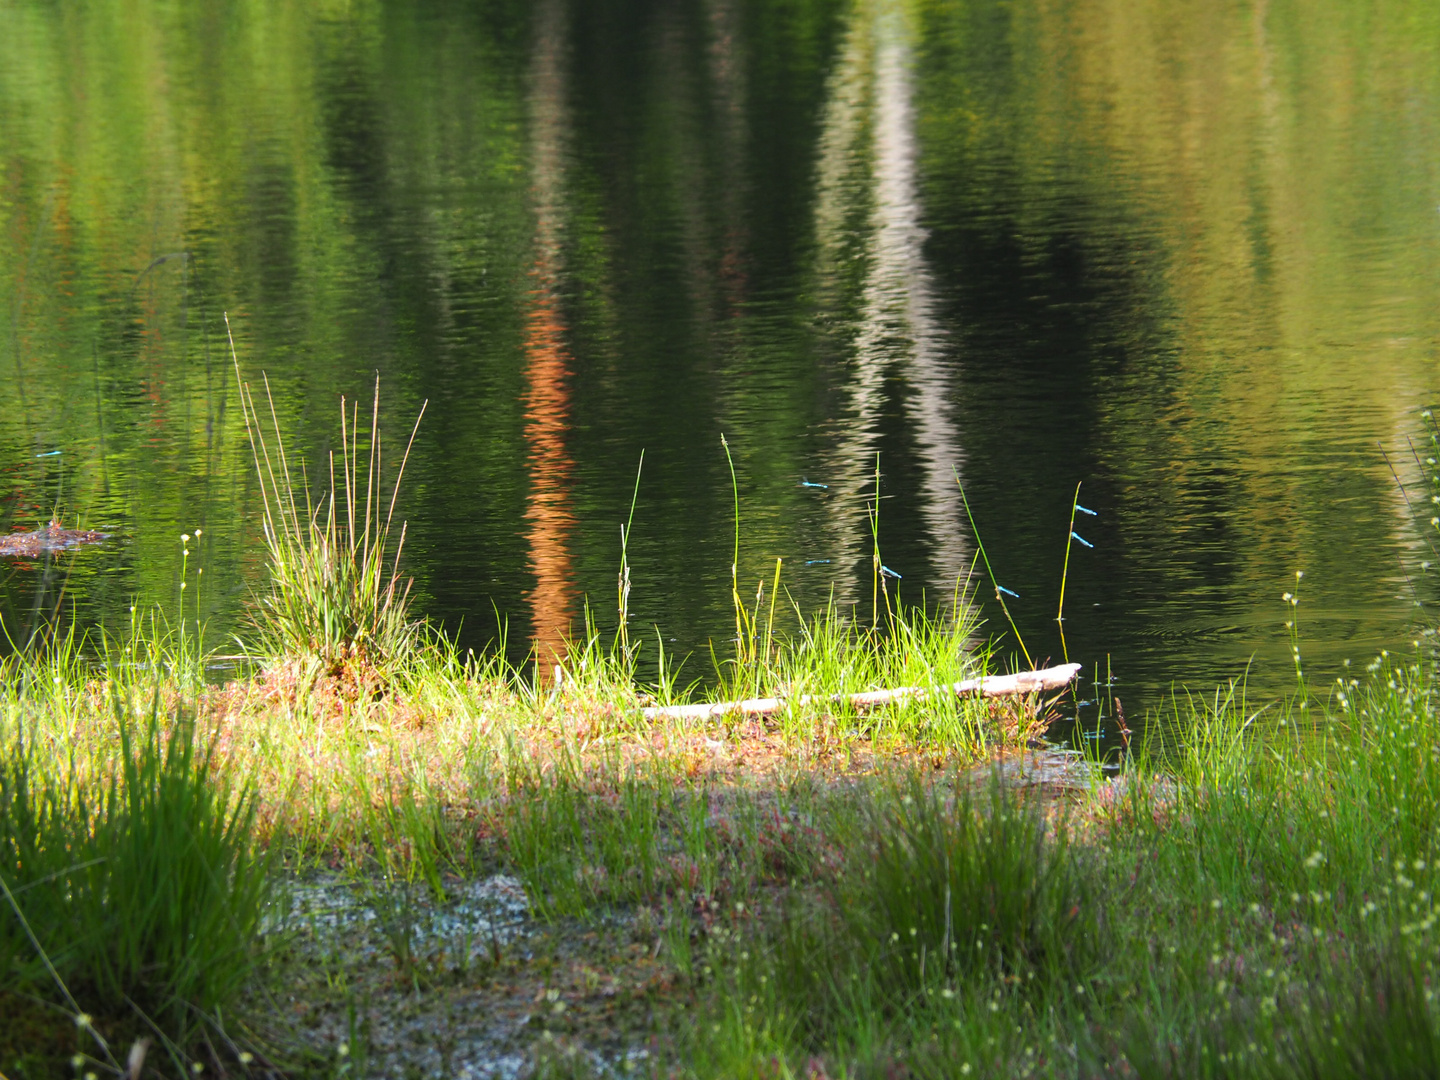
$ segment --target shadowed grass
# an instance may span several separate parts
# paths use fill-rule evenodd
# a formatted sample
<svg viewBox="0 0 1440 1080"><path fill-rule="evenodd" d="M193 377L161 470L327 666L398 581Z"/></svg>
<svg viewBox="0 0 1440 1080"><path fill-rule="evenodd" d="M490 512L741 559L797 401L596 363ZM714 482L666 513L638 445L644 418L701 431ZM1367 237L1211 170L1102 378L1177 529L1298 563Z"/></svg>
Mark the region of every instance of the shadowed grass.
<svg viewBox="0 0 1440 1080"><path fill-rule="evenodd" d="M116 742L103 772L85 755L57 758L19 726L6 723L0 765L0 880L7 909L0 921L0 971L7 991L54 1005L64 1026L79 1027L85 1053L106 1058L104 1034L158 1034L173 1058L183 1060L208 1022L231 1003L255 970L257 931L268 893L266 862L251 850L255 808L253 791L235 790L215 769L189 718L162 722L157 699L144 722L137 723L116 707L110 733Z"/></svg>

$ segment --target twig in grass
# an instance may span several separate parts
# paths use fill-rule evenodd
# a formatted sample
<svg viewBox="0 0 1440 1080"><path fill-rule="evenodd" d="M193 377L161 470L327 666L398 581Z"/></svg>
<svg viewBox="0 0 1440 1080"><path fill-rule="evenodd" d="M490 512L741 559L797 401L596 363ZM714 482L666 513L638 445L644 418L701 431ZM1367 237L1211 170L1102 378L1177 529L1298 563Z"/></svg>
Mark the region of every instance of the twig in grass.
<svg viewBox="0 0 1440 1080"><path fill-rule="evenodd" d="M644 453L643 448L640 456L629 515L621 530L621 565L617 582L618 622L616 641L621 661L629 672L633 672L633 655L628 634L629 610L628 601L631 585L628 558L628 545L631 533L643 467Z"/></svg>
<svg viewBox="0 0 1440 1080"><path fill-rule="evenodd" d="M148 1038L140 1038L133 1043L127 1057L125 1076L125 1080L139 1080L143 1069L146 1056L152 1041Z"/></svg>

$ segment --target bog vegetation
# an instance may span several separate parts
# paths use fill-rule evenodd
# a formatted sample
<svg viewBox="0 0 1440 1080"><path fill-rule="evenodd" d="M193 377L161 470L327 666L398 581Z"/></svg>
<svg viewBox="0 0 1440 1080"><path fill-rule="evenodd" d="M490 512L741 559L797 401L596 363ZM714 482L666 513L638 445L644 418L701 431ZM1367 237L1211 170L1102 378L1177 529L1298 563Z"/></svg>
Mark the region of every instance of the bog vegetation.
<svg viewBox="0 0 1440 1080"><path fill-rule="evenodd" d="M497 652L463 656L409 612L378 438L347 414L343 452L316 502L247 395L248 421L265 498L272 583L255 604L253 672L222 687L206 683L204 643L178 618L138 611L122 634L85 638L59 630L2 661L0 702L0 1072L9 1077L450 1075L478 1062L516 1074L711 1077L1191 1076L1436 1076L1440 1066L1434 983L1440 947L1440 732L1428 635L1319 685L1300 664L1299 579L1285 600L1296 647L1295 692L1282 701L1248 701L1243 684L1175 698L1111 772L1081 768L1079 785L1014 766L1047 723L1043 702L931 695L861 711L841 695L879 686L941 687L992 665L961 590L938 617L890 603L876 551L876 610L786 616L780 571L749 599L735 580L736 639L717 660L716 694L776 694L793 703L774 716L644 717L640 708L687 698L661 655L646 686L637 677L640 643L625 624L628 569L617 580L621 633L607 641L589 620L567 655L515 670Z"/></svg>

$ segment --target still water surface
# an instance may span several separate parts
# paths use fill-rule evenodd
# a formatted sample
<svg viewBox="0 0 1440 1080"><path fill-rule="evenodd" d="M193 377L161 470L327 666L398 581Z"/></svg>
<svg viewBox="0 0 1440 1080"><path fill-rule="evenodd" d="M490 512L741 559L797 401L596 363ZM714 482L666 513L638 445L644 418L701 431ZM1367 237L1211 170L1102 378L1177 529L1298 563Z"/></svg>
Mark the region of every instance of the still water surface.
<svg viewBox="0 0 1440 1080"><path fill-rule="evenodd" d="M1301 582L1301 638L1312 677L1409 640L1436 591L1421 568L1428 517L1409 508L1384 458L1428 500L1423 467L1407 449L1440 385L1440 9L1429 2L1138 0L632 0L317 4L245 0L232 4L0 4L0 526L32 528L55 508L119 539L57 563L0 568L6 626L23 626L64 591L84 622L123 620L133 598L176 605L184 531L205 574L198 601L214 641L232 632L263 571L258 506L221 316L227 311L247 378L268 372L284 434L317 471L338 440L339 395L365 400L379 372L386 443L398 451L423 400L430 401L400 500L419 608L478 648L507 623L512 653L577 626L586 596L611 624L621 528L644 451L631 548L633 614L703 677L728 628L733 509L722 434L733 451L741 499L741 577L748 590L780 560L797 607L870 602L870 526L879 458L880 546L907 602L942 603L976 556L957 477L1032 655L1060 657L1055 619L1072 495L1097 514L1078 518L1064 603L1070 657L1115 674L1132 717L1177 682L1202 689L1250 669L1253 688L1272 694L1293 677L1281 594Z"/></svg>

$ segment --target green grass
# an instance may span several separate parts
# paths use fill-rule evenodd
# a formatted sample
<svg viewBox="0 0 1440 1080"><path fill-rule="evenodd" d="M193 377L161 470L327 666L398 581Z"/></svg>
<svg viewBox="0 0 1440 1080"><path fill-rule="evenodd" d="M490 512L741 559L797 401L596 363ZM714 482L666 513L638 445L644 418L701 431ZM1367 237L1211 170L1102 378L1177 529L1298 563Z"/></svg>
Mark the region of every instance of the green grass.
<svg viewBox="0 0 1440 1080"><path fill-rule="evenodd" d="M124 1056L130 1038L159 1035L165 1054L178 1063L188 1060L231 1002L257 967L257 932L270 885L265 860L253 851L254 792L233 788L215 769L189 718L162 724L157 704L143 723L114 710L112 769L97 775L85 761L44 754L22 727L8 729L0 762L0 886L6 911L0 919L0 970L8 1006L22 1000L52 1007L76 1029L77 1052L102 1067ZM42 1058L14 1071L19 1075L47 1076L54 1063Z"/></svg>
<svg viewBox="0 0 1440 1080"><path fill-rule="evenodd" d="M801 889L761 913L755 931L732 941L721 935L711 966L725 971L717 983L718 1031L731 1045L718 1049L698 1031L723 1072L762 1065L765 1057L862 1059L884 1056L886 1047L944 1027L984 989L984 1006L1001 999L1012 1010L1083 984L1093 976L1105 943L1092 879L1070 852L1063 825L1048 823L1042 806L1021 804L997 785L984 791L953 781L939 789L914 776L869 792L821 830L844 824L834 842L839 863L807 890Z"/></svg>
<svg viewBox="0 0 1440 1080"><path fill-rule="evenodd" d="M183 634L159 611L136 611L121 636L55 634L5 661L0 680L5 876L17 903L0 914L0 954L8 1005L24 1002L24 1037L0 1030L5 1075L46 1076L75 1052L115 1069L137 1036L158 1040L149 1067L180 1074L193 1062L237 1061L243 1047L269 1046L301 1070L314 1065L293 1034L269 1029L270 1018L234 1006L265 992L268 967L256 950L267 884L283 864L286 874L337 864L366 885L385 926L395 971L417 987L427 986L426 963L406 929L412 906L442 899L447 881L501 868L523 877L535 908L546 919L589 919L599 910L647 911L668 927L663 911L783 885L826 847L814 829L791 830L791 818L817 815L811 770L844 773L852 756L923 746L970 761L1003 735L984 703L948 701L930 713L910 703L866 713L795 705L768 728L744 722L641 721L637 708L647 699L685 700L687 693L635 682L632 643L605 648L593 627L564 660L556 683L536 682L498 657L462 656L442 644L410 652L404 672L376 695L276 694L272 675L206 688L202 634ZM824 694L871 688L900 678L922 684L952 681L974 670L960 652L970 627L921 614L896 615L888 635L852 625L831 608L787 639L771 635L756 665L761 689ZM742 750L753 754L742 777L722 765Z"/></svg>
<svg viewBox="0 0 1440 1080"><path fill-rule="evenodd" d="M383 690L414 666L416 654L432 641L424 626L409 611L409 581L399 574L406 527L392 540L395 505L415 431L411 434L386 503L377 377L367 437L362 437L357 402L350 411L341 399L341 455L328 461L329 493L315 502L304 465L300 462L298 480L283 441L267 378L265 385L272 438L266 436L266 426L235 361L246 430L261 491L270 583L258 598L251 621L257 652L274 672L306 689L320 679L334 680L348 696L367 696Z"/></svg>
<svg viewBox="0 0 1440 1080"><path fill-rule="evenodd" d="M856 808L813 824L843 854L840 866L776 897L736 932L693 926L682 960L691 971L705 955L707 1013L690 1027L688 1076L1030 1075L1255 1076L1433 1075L1438 1038L1433 989L1440 952L1435 910L1439 732L1427 664L1386 659L1329 703L1297 700L1251 711L1237 688L1206 702L1182 698L1170 719L1181 738L1167 758L1134 761L1122 791L1066 809L921 775L867 789Z"/></svg>
<svg viewBox="0 0 1440 1080"><path fill-rule="evenodd" d="M434 960L410 931L415 905L437 902L450 882L500 871L520 877L538 917L557 928L634 921L672 975L669 1005L652 1013L662 1076L952 1076L968 1062L974 1075L1336 1076L1425 1074L1434 1065L1440 781L1434 672L1424 655L1386 656L1319 693L1301 681L1285 701L1253 703L1242 684L1172 701L1117 783L1056 801L998 787L984 764L987 750L1007 744L1004 721L976 702L910 704L870 713L795 708L768 721L639 721L640 688L594 633L567 658L559 685L538 683L495 662L443 654L379 700L280 699L247 682L190 695L168 624L138 619L102 670L72 638L8 662L0 713L4 739L5 877L30 925L0 919L5 969L72 1034L54 1041L59 1061L77 1048L74 1012L88 1012L131 1037L122 1020L144 1011L188 1061L209 1016L229 1016L300 1071L322 1067L251 1008L283 974L253 953L264 868L250 835L291 872L336 865L366 884L388 933L385 956L406 993L435 994ZM827 612L768 646L762 685L833 694L885 681L951 680L963 625L896 613L885 635ZM587 1058L557 1051L544 1068L581 1070ZM119 910L147 913L113 934L103 921Z"/></svg>

